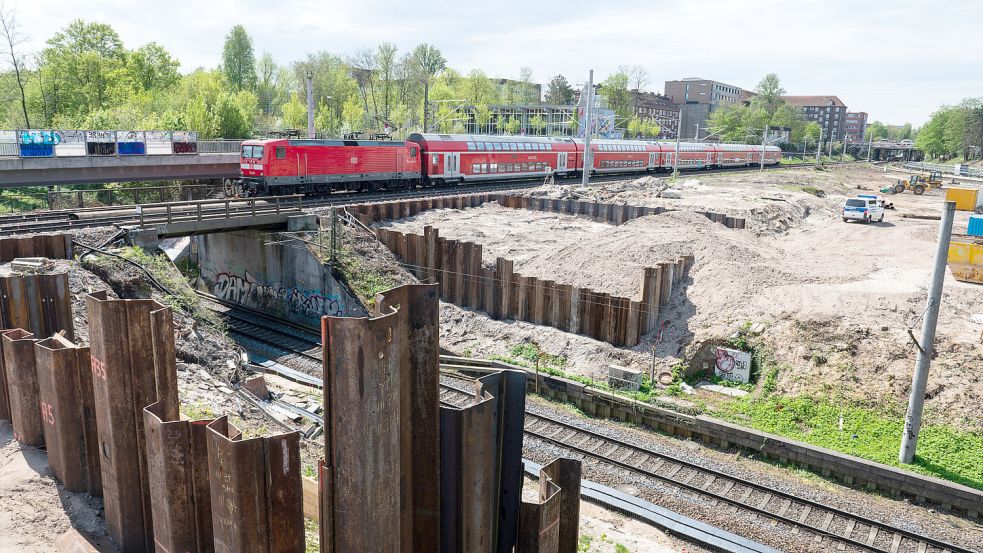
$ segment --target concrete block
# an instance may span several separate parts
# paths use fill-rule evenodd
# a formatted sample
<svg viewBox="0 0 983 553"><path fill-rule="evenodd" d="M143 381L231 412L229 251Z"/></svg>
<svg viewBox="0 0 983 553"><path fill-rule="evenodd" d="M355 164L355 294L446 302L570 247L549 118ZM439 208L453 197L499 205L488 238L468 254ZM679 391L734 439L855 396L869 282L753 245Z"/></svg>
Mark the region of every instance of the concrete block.
<svg viewBox="0 0 983 553"><path fill-rule="evenodd" d="M296 215L287 217L287 232L312 231L316 231L318 228L318 219L316 215ZM328 226L330 227L330 218L327 219Z"/></svg>
<svg viewBox="0 0 983 553"><path fill-rule="evenodd" d="M157 249L160 243L159 235L156 229L150 228L143 229L141 228L134 228L127 231L126 241L129 245L146 249Z"/></svg>
<svg viewBox="0 0 983 553"><path fill-rule="evenodd" d="M608 385L613 389L617 390L638 391L642 382L642 372L615 365L608 365Z"/></svg>

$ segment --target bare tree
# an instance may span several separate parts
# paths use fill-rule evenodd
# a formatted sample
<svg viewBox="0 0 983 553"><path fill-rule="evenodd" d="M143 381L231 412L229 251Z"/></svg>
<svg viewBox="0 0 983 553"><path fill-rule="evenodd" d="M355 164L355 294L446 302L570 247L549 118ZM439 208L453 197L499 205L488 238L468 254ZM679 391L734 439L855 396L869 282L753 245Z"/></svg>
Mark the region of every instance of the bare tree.
<svg viewBox="0 0 983 553"><path fill-rule="evenodd" d="M374 89L374 85L375 73L377 69L375 53L371 49L363 48L358 50L348 58L348 63L351 69L352 75L358 85L362 96L366 114L373 113L372 121L378 121L378 109ZM371 98L373 108L370 112L369 105L369 99Z"/></svg>
<svg viewBox="0 0 983 553"><path fill-rule="evenodd" d="M17 54L17 47L27 41L27 37L22 36L19 32L16 17L16 13L14 9L7 10L4 2L0 0L0 25L8 47L10 62L14 70L20 93L22 109L27 129L31 127L27 108L25 87L27 78L24 58Z"/></svg>
<svg viewBox="0 0 983 553"><path fill-rule="evenodd" d="M646 87L650 82L649 74L646 68L640 65L633 65L633 66L621 68L629 77L630 88L640 91Z"/></svg>
<svg viewBox="0 0 983 553"><path fill-rule="evenodd" d="M391 43L387 42L383 42L378 45L376 56L376 63L379 70L379 76L381 80L383 100L383 119L387 124L389 121L389 112L393 77L396 61L396 57L397 47Z"/></svg>

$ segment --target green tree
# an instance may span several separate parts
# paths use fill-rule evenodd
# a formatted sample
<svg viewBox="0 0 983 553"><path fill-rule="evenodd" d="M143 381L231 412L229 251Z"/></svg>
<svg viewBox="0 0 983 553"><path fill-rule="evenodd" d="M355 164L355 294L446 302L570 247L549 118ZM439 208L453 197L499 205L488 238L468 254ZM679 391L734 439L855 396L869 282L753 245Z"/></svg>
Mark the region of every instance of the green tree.
<svg viewBox="0 0 983 553"><path fill-rule="evenodd" d="M414 50L412 54L413 65L415 65L424 84L423 111L423 129L426 133L428 129L429 113L429 92L431 83L434 78L446 68L446 61L439 50L431 44L424 43L417 46Z"/></svg>
<svg viewBox="0 0 983 553"><path fill-rule="evenodd" d="M187 103L181 116L182 127L188 130L194 131L198 133L200 139L209 139L214 138L218 135L219 127L217 119L209 109L203 96L198 96Z"/></svg>
<svg viewBox="0 0 983 553"><path fill-rule="evenodd" d="M257 109L257 101L255 95L249 91L240 91L232 94L228 93L222 95L215 108L215 118L217 122L219 138L243 139L251 137L253 118Z"/></svg>
<svg viewBox="0 0 983 553"><path fill-rule="evenodd" d="M533 81L533 73L531 68L527 67L521 67L519 81L519 103L527 105L540 103L541 99L536 92L536 87Z"/></svg>
<svg viewBox="0 0 983 553"><path fill-rule="evenodd" d="M364 120L365 112L362 104L357 96L351 96L345 102L342 108L342 119L343 129L347 132L354 132L362 129L364 125Z"/></svg>
<svg viewBox="0 0 983 553"><path fill-rule="evenodd" d="M618 71L608 76L601 84L601 89L600 93L607 101L608 106L616 113L617 124L624 124L632 118L633 114L633 103L632 96L628 89L629 77L627 71L622 68Z"/></svg>
<svg viewBox="0 0 983 553"><path fill-rule="evenodd" d="M288 87L289 75L287 71L276 63L269 52L264 52L257 63L256 70L257 76L256 93L262 113L271 115L277 113L280 107L288 98Z"/></svg>
<svg viewBox="0 0 983 553"><path fill-rule="evenodd" d="M135 89L146 91L157 89L169 89L176 85L180 79L178 69L180 65L179 61L173 58L165 48L155 42L151 42L127 54L126 68Z"/></svg>
<svg viewBox="0 0 983 553"><path fill-rule="evenodd" d="M388 42L383 42L378 45L376 53L376 62L378 69L378 77L381 81L380 91L383 107L382 118L387 124L390 120L390 105L392 100L393 86L393 80L396 64L396 54L397 50L396 46Z"/></svg>
<svg viewBox="0 0 983 553"><path fill-rule="evenodd" d="M495 86L490 79L486 76L484 72L478 69L474 69L462 80L460 91L462 98L466 100L472 106L476 106L487 104L497 100L495 92Z"/></svg>
<svg viewBox="0 0 983 553"><path fill-rule="evenodd" d="M228 83L233 90L253 90L257 81L256 72L256 65L252 40L242 25L236 25L230 31L225 40L222 57L223 61L222 69Z"/></svg>
<svg viewBox="0 0 983 553"><path fill-rule="evenodd" d="M537 135L541 135L545 134L547 123L546 119L540 115L535 115L529 120L529 124L532 129Z"/></svg>
<svg viewBox="0 0 983 553"><path fill-rule="evenodd" d="M521 128L521 121L517 118L511 117L507 118L503 126L506 134L513 135L518 134Z"/></svg>
<svg viewBox="0 0 983 553"><path fill-rule="evenodd" d="M18 50L19 46L26 42L27 38L20 34L15 10L6 10L4 4L0 1L0 30L3 34L9 54L9 62L13 70L18 90L22 113L24 118L24 123L27 128L31 128L30 118L28 108L26 90L29 77L29 73L26 67L26 59Z"/></svg>
<svg viewBox="0 0 983 553"><path fill-rule="evenodd" d="M299 93L292 95L287 103L282 105L283 121L284 127L288 129L307 129L307 110L306 101L301 100Z"/></svg>
<svg viewBox="0 0 983 553"><path fill-rule="evenodd" d="M785 102L781 97L786 91L781 85L779 78L776 73L769 73L759 82L755 90L755 96L751 99L752 104L765 110L769 116L773 115Z"/></svg>
<svg viewBox="0 0 983 553"><path fill-rule="evenodd" d="M109 105L109 90L125 64L126 52L118 35L109 24L89 23L77 18L47 41L47 45L43 53L44 65L42 69L44 80L48 86L52 116L62 115L70 119L80 120L89 112Z"/></svg>
<svg viewBox="0 0 983 553"><path fill-rule="evenodd" d="M492 116L490 108L484 104L479 104L473 106L475 122L478 128L478 133L487 132L489 123L490 123Z"/></svg>
<svg viewBox="0 0 983 553"><path fill-rule="evenodd" d="M562 75L557 75L551 79L547 87L546 98L546 103L554 105L568 105L573 103L574 96L574 92L567 79Z"/></svg>
<svg viewBox="0 0 983 553"><path fill-rule="evenodd" d="M643 132L643 127L644 123L636 116L632 116L628 121L626 127L629 137L633 138L637 138L642 136Z"/></svg>

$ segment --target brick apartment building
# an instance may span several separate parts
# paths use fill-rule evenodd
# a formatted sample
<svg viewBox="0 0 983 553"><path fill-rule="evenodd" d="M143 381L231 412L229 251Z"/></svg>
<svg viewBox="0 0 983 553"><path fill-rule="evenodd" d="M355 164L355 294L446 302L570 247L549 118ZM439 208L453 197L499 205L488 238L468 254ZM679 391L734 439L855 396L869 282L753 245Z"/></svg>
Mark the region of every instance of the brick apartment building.
<svg viewBox="0 0 983 553"><path fill-rule="evenodd" d="M680 108L680 116L682 120L681 139L700 139L706 137L708 133L706 128L709 115L718 108L747 100L750 94L739 87L716 81L697 77L693 77L679 80L665 82L665 96Z"/></svg>
<svg viewBox="0 0 983 553"><path fill-rule="evenodd" d="M847 142L864 142L868 116L867 112L847 112L845 119L845 138Z"/></svg>
<svg viewBox="0 0 983 553"><path fill-rule="evenodd" d="M643 120L654 120L660 127L659 139L675 139L680 117L680 108L666 96L656 93L641 91L635 89L631 91L635 116Z"/></svg>
<svg viewBox="0 0 983 553"><path fill-rule="evenodd" d="M823 141L831 140L838 141L843 140L845 134L847 107L836 95L816 95L814 96L782 96L782 99L792 106L800 109L806 121L816 121L823 129Z"/></svg>

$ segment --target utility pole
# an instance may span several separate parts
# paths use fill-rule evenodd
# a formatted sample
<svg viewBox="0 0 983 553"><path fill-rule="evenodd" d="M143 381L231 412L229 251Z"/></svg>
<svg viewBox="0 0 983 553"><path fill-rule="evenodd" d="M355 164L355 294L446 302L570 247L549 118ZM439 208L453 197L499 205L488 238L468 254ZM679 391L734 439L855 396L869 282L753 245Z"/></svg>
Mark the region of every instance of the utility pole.
<svg viewBox="0 0 983 553"><path fill-rule="evenodd" d="M698 142L700 141L699 134L700 129L699 124L699 122L695 122L695 141Z"/></svg>
<svg viewBox="0 0 983 553"><path fill-rule="evenodd" d="M820 166L821 153L822 147L823 132L824 128L820 127L820 136L817 141L817 147L816 154L815 167L817 170Z"/></svg>
<svg viewBox="0 0 983 553"><path fill-rule="evenodd" d="M313 73L311 70L307 70L306 75L307 108L307 129L308 139L315 139L314 120L313 85Z"/></svg>
<svg viewBox="0 0 983 553"><path fill-rule="evenodd" d="M845 136L844 135L843 147L841 153L841 163L845 163L845 156L847 148L847 140Z"/></svg>
<svg viewBox="0 0 983 553"><path fill-rule="evenodd" d="M916 345L918 351L908 407L899 455L900 462L907 464L912 462L915 454L918 436L921 424L929 370L934 347L934 341L939 312L955 208L955 202L946 202L943 209L936 250L932 279L929 286L926 311L924 315L920 343Z"/></svg>
<svg viewBox="0 0 983 553"><path fill-rule="evenodd" d="M589 185L590 170L592 166L591 137L593 130L593 68L589 72L589 78L587 90L587 104L585 118L585 141L583 161L582 179L582 183L585 187Z"/></svg>
<svg viewBox="0 0 983 553"><path fill-rule="evenodd" d="M678 165L680 142L681 131L682 125L682 114L680 113L679 123L678 121L677 129L675 145L675 151L673 161L673 176L674 178L678 176Z"/></svg>
<svg viewBox="0 0 983 553"><path fill-rule="evenodd" d="M871 158L871 154L873 138L873 135L872 130L869 137L868 147L867 158L867 162L869 165Z"/></svg>
<svg viewBox="0 0 983 553"><path fill-rule="evenodd" d="M835 140L835 136L831 131L831 134L828 141L828 156L832 161L832 152L833 144Z"/></svg>
<svg viewBox="0 0 983 553"><path fill-rule="evenodd" d="M759 170L763 171L764 167L764 163L766 147L767 143L767 135L769 128L767 124L762 131L762 138L760 162L760 166Z"/></svg>

